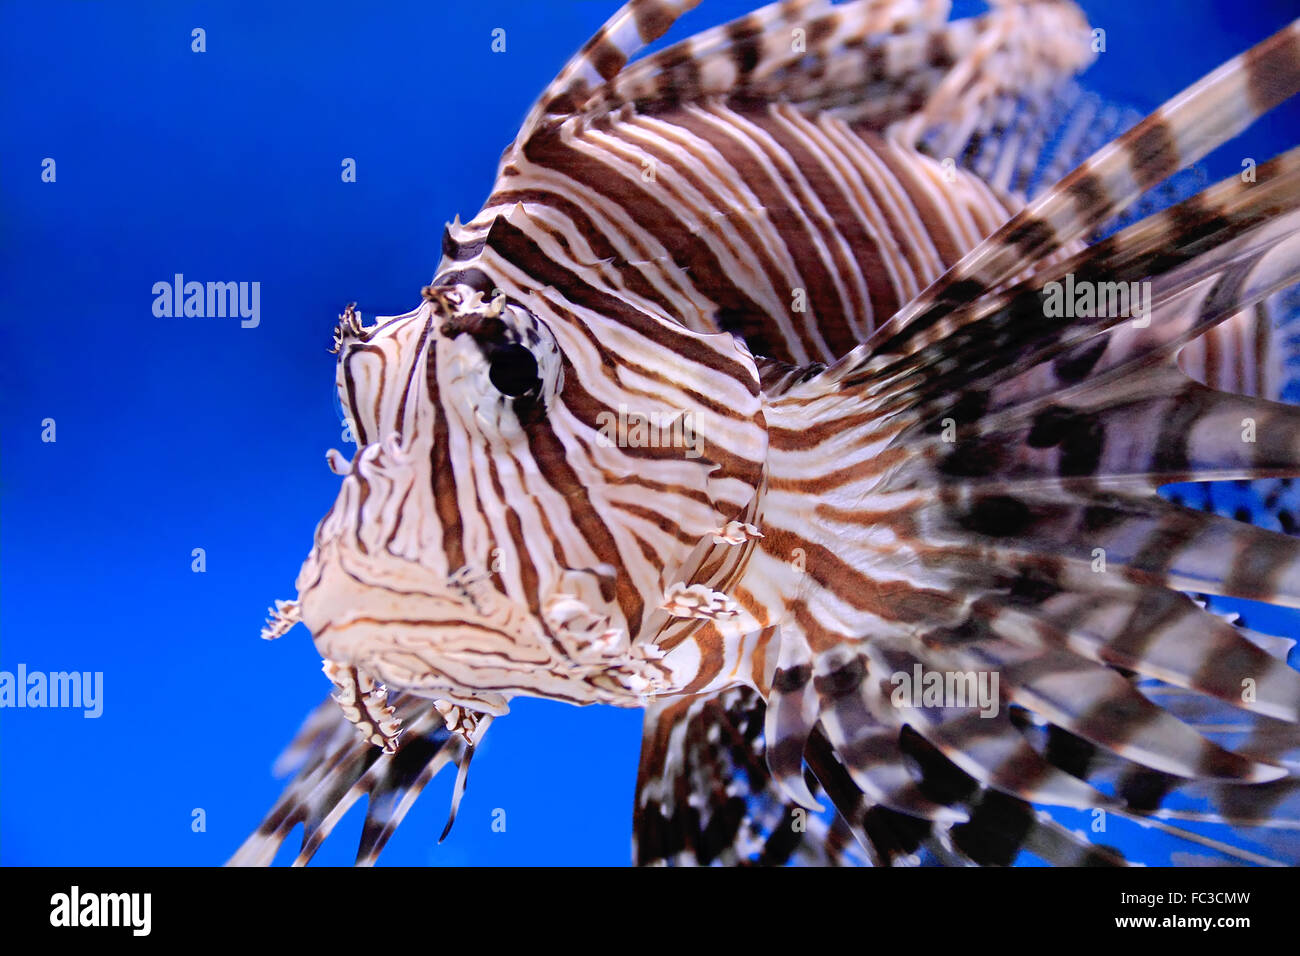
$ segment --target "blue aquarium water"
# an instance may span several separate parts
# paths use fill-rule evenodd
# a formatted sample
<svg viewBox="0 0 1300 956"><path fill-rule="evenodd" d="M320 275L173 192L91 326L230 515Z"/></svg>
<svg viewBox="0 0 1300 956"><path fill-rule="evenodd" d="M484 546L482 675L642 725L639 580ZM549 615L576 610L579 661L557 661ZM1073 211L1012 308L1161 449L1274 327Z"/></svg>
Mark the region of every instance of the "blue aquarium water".
<svg viewBox="0 0 1300 956"><path fill-rule="evenodd" d="M331 330L344 303L355 299L365 317L409 311L436 266L444 221L477 212L501 154L534 96L616 5L614 0L479 0L473 4L290 2L10 2L0 6L0 344L0 668L101 673L96 717L71 709L0 711L0 864L219 864L231 854L280 793L270 765L329 685L304 628L271 645L257 639L268 603L293 596L297 570L339 483L323 461L326 448L343 447L333 391ZM625 864L629 859L631 809L640 735L640 712L519 699L486 737L453 833L438 847L452 777L432 783L380 860L388 864ZM1146 111L1297 15L1295 1L1082 0L1093 24L1107 30L1107 50L1082 82L1105 97ZM1203 164L1211 182L1300 142L1300 108L1288 103ZM244 315L211 319L167 317L154 286L177 278L247 282ZM748 0L708 0L672 33L673 39L745 12ZM317 856L320 863L351 863L362 814L359 804ZM1251 626L1278 634L1299 631L1295 615L1252 609ZM205 30L206 52L191 51L193 29ZM491 50L495 28L505 29L506 51ZM355 160L356 182L340 176L345 159ZM58 441L41 441L51 419Z"/></svg>

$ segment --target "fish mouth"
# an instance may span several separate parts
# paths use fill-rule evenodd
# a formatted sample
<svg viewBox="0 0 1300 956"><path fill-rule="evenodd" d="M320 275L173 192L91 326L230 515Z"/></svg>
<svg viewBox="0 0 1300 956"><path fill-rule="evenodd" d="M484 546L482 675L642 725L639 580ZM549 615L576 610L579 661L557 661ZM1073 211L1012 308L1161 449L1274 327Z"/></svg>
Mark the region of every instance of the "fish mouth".
<svg viewBox="0 0 1300 956"><path fill-rule="evenodd" d="M334 661L344 661L371 674L386 686L485 715L500 716L508 712L508 699L516 689L507 682L482 677L485 659L489 662L502 652L492 650L510 639L499 631L461 620L380 620L364 616L345 622L329 622L311 631L321 657Z"/></svg>
<svg viewBox="0 0 1300 956"><path fill-rule="evenodd" d="M660 662L661 651L630 643L625 622L607 607L592 604L599 596L598 575L589 569L570 570L536 609L498 590L495 577L485 569L463 565L448 574L387 552L364 551L343 537L318 538L298 578L300 614L323 658L363 670L389 688L454 704L485 715L500 716L511 697L528 696L579 704L604 703L639 707L671 686L671 671Z"/></svg>
<svg viewBox="0 0 1300 956"><path fill-rule="evenodd" d="M495 716L505 713L511 685L507 677L514 670L545 665L548 656L529 628L529 616L491 588L485 576L461 572L437 584L430 569L405 561L375 561L331 542L313 550L299 578L300 614L322 658L365 670L390 687Z"/></svg>

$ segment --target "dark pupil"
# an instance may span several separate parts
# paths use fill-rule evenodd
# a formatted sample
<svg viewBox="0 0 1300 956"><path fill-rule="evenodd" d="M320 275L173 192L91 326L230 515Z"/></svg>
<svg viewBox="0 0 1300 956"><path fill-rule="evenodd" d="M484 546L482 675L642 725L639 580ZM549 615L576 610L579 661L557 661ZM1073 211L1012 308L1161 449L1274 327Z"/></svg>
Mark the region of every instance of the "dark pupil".
<svg viewBox="0 0 1300 956"><path fill-rule="evenodd" d="M489 357L490 367L489 376L492 383L502 394L513 397L523 395L538 385L538 366L535 358L529 349L519 344L511 344L493 350Z"/></svg>

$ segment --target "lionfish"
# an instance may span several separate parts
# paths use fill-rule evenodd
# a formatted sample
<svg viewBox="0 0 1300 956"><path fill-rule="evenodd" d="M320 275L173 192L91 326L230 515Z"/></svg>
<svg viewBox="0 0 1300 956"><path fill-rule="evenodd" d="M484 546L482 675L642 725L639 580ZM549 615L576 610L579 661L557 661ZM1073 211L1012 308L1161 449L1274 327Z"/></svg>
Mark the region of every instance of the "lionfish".
<svg viewBox="0 0 1300 956"><path fill-rule="evenodd" d="M1125 863L1091 820L1109 813L1183 845L1176 861L1284 862L1300 857L1300 675L1285 662L1292 641L1248 631L1216 601L1235 597L1300 608L1300 549L1286 479L1300 474L1300 409L1277 401L1286 375L1283 295L1300 277L1300 148L1173 203L1151 201L1163 183L1300 89L1300 20L1236 57L1109 142L1096 142L1100 114L1072 78L1092 61L1095 33L1069 0L995 0L981 16L950 21L947 0L787 0L633 60L700 0L631 0L568 62L526 117L479 215L446 227L440 265L414 311L367 325L350 305L336 330L337 387L358 451L327 456L343 483L297 579L298 599L277 602L264 637L306 624L335 687L285 754L297 776L231 863L269 864L290 830L303 823L302 864L361 795L369 797L357 863L372 864L425 784L454 764L452 820L474 749L516 696L645 709L632 829L637 863L1009 864L1020 856L1057 864ZM1256 479L1266 493L1253 524L1156 494L1170 483ZM1059 289L1095 289L1097 301L1049 302ZM961 694L979 678L993 706ZM1115 291L1134 289L1127 314Z"/></svg>

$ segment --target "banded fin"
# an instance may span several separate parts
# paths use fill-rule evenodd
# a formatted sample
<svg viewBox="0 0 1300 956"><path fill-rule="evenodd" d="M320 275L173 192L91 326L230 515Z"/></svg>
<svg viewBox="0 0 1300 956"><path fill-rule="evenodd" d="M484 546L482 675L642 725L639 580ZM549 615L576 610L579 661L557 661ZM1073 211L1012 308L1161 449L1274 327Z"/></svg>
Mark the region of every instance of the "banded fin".
<svg viewBox="0 0 1300 956"><path fill-rule="evenodd" d="M924 438L911 445L915 456L892 475L886 490L905 490L929 485L973 487L1016 484L1066 488L1086 484L1123 491L1152 489L1167 482L1229 480L1293 475L1300 471L1300 449L1294 436L1300 425L1300 408L1216 391L1193 382L1171 366L1152 366L1127 380L1078 394L1071 400L1037 402L1024 409L984 418L964 428L947 427L947 440ZM1147 445L1126 440L1126 436L1145 432L1159 439Z"/></svg>
<svg viewBox="0 0 1300 956"><path fill-rule="evenodd" d="M985 28L973 48L954 58L955 65L914 114L890 127L890 136L910 144L924 142L934 156L956 156L964 152L973 138L1006 127L1015 113L1027 114L1026 104L1048 102L1056 86L1092 62L1089 25L1074 4L1047 2L1005 2L993 0Z"/></svg>
<svg viewBox="0 0 1300 956"><path fill-rule="evenodd" d="M1116 796L1117 805L1107 810L1162 838L1171 863L1287 865L1300 858L1300 781L1294 775L1272 782L1245 786L1208 782L1189 782L1142 767L1092 745L1056 726L1025 722L1025 734L1050 759ZM1239 751L1282 762L1284 751L1296 751L1298 737L1296 725L1238 713L1229 718L1221 711L1205 710L1205 699L1176 689L1143 685L1143 692L1170 713ZM1148 862L1160 862L1158 854L1148 851ZM1240 742L1243 735L1257 742L1254 747ZM1202 722L1207 718L1220 722L1216 724ZM1223 733L1229 727L1239 732Z"/></svg>
<svg viewBox="0 0 1300 956"><path fill-rule="evenodd" d="M756 102L784 102L813 113L832 105L866 102L869 85L879 84L877 99L897 103L906 82L922 73L940 74L980 30L973 21L964 21L954 35L946 32L947 0L860 0L834 6L824 2L771 4L724 25L697 34L625 68L575 105L575 113L593 118L631 105L639 112L655 112L724 97ZM878 115L898 116L900 107L894 104Z"/></svg>
<svg viewBox="0 0 1300 956"><path fill-rule="evenodd" d="M1034 743L1071 738L1135 779L1162 781L1163 795L1200 787L1282 829L1289 806L1271 799L1293 786L1292 735L1280 730L1253 746L1189 724L1145 697L1132 672L1168 679L1249 721L1293 727L1300 708L1300 676L1173 588L1241 596L1292 606L1300 589L1300 556L1295 539L1174 507L1150 493L1164 480L1300 473L1300 422L1291 409L1198 386L1172 366L1180 346L1295 282L1300 256L1294 152L1276 160L1254 194L1231 181L1085 251L1070 248L1181 164L1191 162L1300 85L1300 27L1293 25L1221 69L1101 151L972 252L846 359L811 377L771 368L764 380L790 383L768 408L773 460L782 470L771 482L765 530L777 550L782 528L794 528L809 557L793 626L781 621L781 667L849 691L818 694L818 728L771 741L773 748L801 749L806 764L865 847L874 845L860 810L868 802L844 752L853 737L835 730L843 700L865 693L878 706L843 710L849 722L904 725L918 771L953 764L938 744L949 723L928 709L897 715L878 705L880 676L916 661L933 670L999 673L1013 728L1044 763L1101 791L1096 805L1204 848L1213 845L1154 815L1147 791L1077 770L1067 751ZM976 812L947 830L908 813L912 849L1010 863L1030 832L1051 833L1039 845L1058 857L1091 842L1041 819L1027 800L1032 773L1010 771L994 789L988 766L974 765L962 788L943 796ZM1154 277L1152 329L1132 335L1126 316L1061 320L1043 314L1040 286L1074 268L1094 280ZM1225 421L1258 417L1269 422L1268 448L1238 448L1222 433ZM1024 751L1010 733L984 759ZM1251 697L1231 685L1242 678L1267 690ZM777 708L792 688L774 683L768 701ZM1275 862L1245 847L1236 847L1243 862ZM948 751L963 757L981 752L973 739ZM1216 104L1236 106L1232 117L1210 116ZM1091 567L1096 549L1106 557L1105 574ZM836 469L813 471L834 449ZM1232 835L1217 848L1232 855ZM1168 421L1175 405L1187 418Z"/></svg>
<svg viewBox="0 0 1300 956"><path fill-rule="evenodd" d="M808 741L808 786L824 792L835 808L828 820L778 796L763 762L764 705L755 690L739 688L717 694L656 704L647 710L635 816L635 861L641 865L778 865L788 862L803 865L913 865L926 860L954 865L1007 864L1022 853L1022 845L1041 858L1064 865L1122 863L1124 858L1066 831L1030 804L984 790L910 731L895 732L900 755L919 770L916 777L926 791L959 808L946 823L920 819L876 803L861 794L820 729ZM967 821L953 827L951 819Z"/></svg>
<svg viewBox="0 0 1300 956"><path fill-rule="evenodd" d="M1145 191L1245 129L1253 121L1300 89L1300 21L1296 21L1198 81L1089 159L1009 221L873 334L871 339L824 373L835 383L849 378L874 355L885 353L909 354L953 332L948 314L1014 277L1029 262L1036 262L1081 238L1130 204Z"/></svg>
<svg viewBox="0 0 1300 956"><path fill-rule="evenodd" d="M928 397L928 414L953 413L960 426L974 413L957 414L956 407L977 394L980 417L1048 395L1059 396L1085 388L1096 388L1103 380L1175 352L1177 348L1241 310L1250 309L1293 281L1297 268L1291 254L1300 217L1300 149L1294 149L1260 167L1267 177L1249 186L1232 177L1209 190L1078 253L1039 268L1015 286L957 307L948 317L949 337L905 356L882 355L870 361L871 370L841 381L841 387L868 386L877 412L897 411L905 406L890 403L890 393L902 393L908 405ZM1133 309L1112 316L1110 307L1094 309L1101 315L1075 316L1073 286L1106 289L1135 282L1148 284L1151 313L1133 322ZM1070 307L1049 311L1046 297L1052 282ZM960 348L963 363L940 362L945 353ZM826 387L831 382L811 380L806 390ZM921 367L930 372L922 384L913 377Z"/></svg>
<svg viewBox="0 0 1300 956"><path fill-rule="evenodd" d="M599 68L586 67L587 82L573 83L551 101L547 113L594 119L628 106L647 114L724 97L737 104L785 102L808 114L826 113L848 122L885 132L909 147L942 131L946 139L939 156L954 156L969 138L987 131L1010 104L1047 98L1054 85L1090 62L1085 21L1073 5L1035 0L1014 4L994 3L984 16L947 22L948 0L859 0L835 6L813 2L776 3L680 42L646 59L624 66L617 55L628 51L603 44Z"/></svg>
<svg viewBox="0 0 1300 956"><path fill-rule="evenodd" d="M774 787L763 759L764 704L756 691L743 687L709 695L658 702L646 710L633 820L634 862L639 865L784 865L836 865L863 862L861 851L842 827L785 799Z"/></svg>
<svg viewBox="0 0 1300 956"><path fill-rule="evenodd" d="M1014 642L990 641L967 645L963 651L985 666L995 667L1010 686L1008 693L1011 701L1088 741L1136 763L1167 774L1192 779L1218 779L1249 782L1268 782L1286 775L1282 768L1260 763L1217 746L1143 697L1116 671L1090 663L1068 652L1028 649Z"/></svg>
<svg viewBox="0 0 1300 956"><path fill-rule="evenodd" d="M869 803L857 789L820 731L810 739L807 757L809 768L819 784L823 786L845 828L870 855L873 865L916 865L927 861L950 865L1011 865L1026 851L1057 865L1124 865L1124 856L1107 847L1098 845L1057 825L1048 813L1023 800L981 786L919 735L905 727L898 739L926 791L945 804L963 808L968 820L953 826L938 824Z"/></svg>
<svg viewBox="0 0 1300 956"><path fill-rule="evenodd" d="M525 143L547 116L571 116L578 102L591 90L617 75L631 57L668 31L678 18L698 6L701 0L629 0L612 15L566 64L542 92L526 117L515 140L516 147ZM808 6L808 0L792 0L791 7ZM819 5L826 0L811 0Z"/></svg>
<svg viewBox="0 0 1300 956"><path fill-rule="evenodd" d="M468 749L461 735L449 733L432 701L400 693L390 701L405 730L397 752L389 754L360 737L331 696L313 711L276 765L277 774L295 774L272 809L226 864L230 866L268 866L295 825L303 824L302 845L292 865L305 866L355 802L364 795L369 797L355 865L371 866L426 785L447 765L462 765Z"/></svg>

